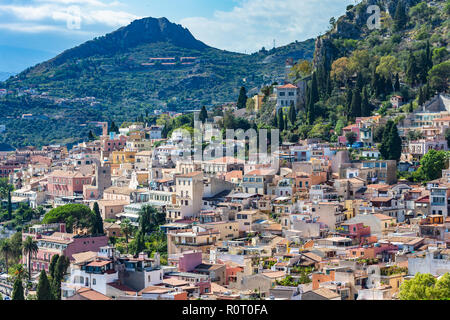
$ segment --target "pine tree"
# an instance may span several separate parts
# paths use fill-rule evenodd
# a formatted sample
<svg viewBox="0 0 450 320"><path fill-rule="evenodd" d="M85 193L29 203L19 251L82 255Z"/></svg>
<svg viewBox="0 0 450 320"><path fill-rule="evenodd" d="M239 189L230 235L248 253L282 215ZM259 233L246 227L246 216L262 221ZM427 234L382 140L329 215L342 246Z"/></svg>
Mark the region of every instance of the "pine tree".
<svg viewBox="0 0 450 320"><path fill-rule="evenodd" d="M199 120L204 124L208 117L208 114L205 106L203 106L200 112L199 116Z"/></svg>
<svg viewBox="0 0 450 320"><path fill-rule="evenodd" d="M397 92L401 91L400 90L400 85L399 74L397 73L395 77L394 91Z"/></svg>
<svg viewBox="0 0 450 320"><path fill-rule="evenodd" d="M37 299L40 300L53 300L51 292L51 287L46 273L43 269L40 274L39 282L37 288Z"/></svg>
<svg viewBox="0 0 450 320"><path fill-rule="evenodd" d="M99 207L97 202L95 202L93 208L94 216L94 220L92 229L92 233L96 235L104 234L103 225L103 220L100 213Z"/></svg>
<svg viewBox="0 0 450 320"><path fill-rule="evenodd" d="M238 99L237 104L237 109L241 109L246 107L247 98L247 94L246 89L243 85L240 90Z"/></svg>
<svg viewBox="0 0 450 320"><path fill-rule="evenodd" d="M25 300L24 294L24 290L22 281L21 277L16 277L16 278L13 285L12 300Z"/></svg>

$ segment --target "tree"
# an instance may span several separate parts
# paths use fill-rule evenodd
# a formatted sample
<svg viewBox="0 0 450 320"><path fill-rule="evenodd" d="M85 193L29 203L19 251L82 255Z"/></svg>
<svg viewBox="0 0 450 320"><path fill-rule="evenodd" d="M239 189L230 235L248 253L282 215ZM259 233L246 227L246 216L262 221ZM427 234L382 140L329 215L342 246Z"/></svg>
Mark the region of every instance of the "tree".
<svg viewBox="0 0 450 320"><path fill-rule="evenodd" d="M25 255L27 255L28 273L29 280L31 280L31 259L33 254L37 253L39 249L37 245L37 242L33 240L29 235L25 240L23 244L23 250Z"/></svg>
<svg viewBox="0 0 450 320"><path fill-rule="evenodd" d="M382 76L386 79L392 79L392 75L397 72L401 72L400 71L399 63L396 57L389 55L382 57L376 69L376 73L377 73ZM392 87L391 85L391 89L392 91Z"/></svg>
<svg viewBox="0 0 450 320"><path fill-rule="evenodd" d="M401 156L402 142L400 137L398 133L398 129L395 123L391 120L389 120L384 130L382 142L380 148L380 152L383 158L387 160L394 160L398 161Z"/></svg>
<svg viewBox="0 0 450 320"><path fill-rule="evenodd" d="M440 92L444 92L448 91L448 86L450 75L450 61L446 61L433 67L429 72L428 78L430 84L433 89Z"/></svg>
<svg viewBox="0 0 450 320"><path fill-rule="evenodd" d="M7 274L9 270L8 268L9 266L8 261L9 263L9 258L12 254L13 253L10 241L8 240L10 239L5 239L0 241L0 254L4 257L6 270L6 272Z"/></svg>
<svg viewBox="0 0 450 320"><path fill-rule="evenodd" d="M202 108L199 114L199 120L204 124L208 117L208 114L205 106L202 106Z"/></svg>
<svg viewBox="0 0 450 320"><path fill-rule="evenodd" d="M22 279L21 277L16 277L15 281L14 282L12 296L12 300L25 300L24 293L24 291Z"/></svg>
<svg viewBox="0 0 450 320"><path fill-rule="evenodd" d="M289 76L296 79L296 80L310 75L312 71L312 64L310 61L301 59L292 68L291 72Z"/></svg>
<svg viewBox="0 0 450 320"><path fill-rule="evenodd" d="M361 106L361 114L363 117L367 117L371 115L372 109L371 111L371 106L369 100L367 87L364 87L363 92Z"/></svg>
<svg viewBox="0 0 450 320"><path fill-rule="evenodd" d="M418 73L418 71L415 57L412 51L410 51L409 54L406 66L406 77L409 83L409 84L414 86L417 82L418 78L417 79Z"/></svg>
<svg viewBox="0 0 450 320"><path fill-rule="evenodd" d="M449 153L445 151L439 151L431 149L424 155L420 162L421 166L418 170L418 174L423 180L428 181L434 180L440 178L442 175L442 170L445 169L448 163Z"/></svg>
<svg viewBox="0 0 450 320"><path fill-rule="evenodd" d="M55 300L61 300L61 283L65 275L66 275L67 269L70 265L70 260L64 256L59 256L56 264L54 272L54 276L52 279L52 285L51 283L52 291L52 296L53 296Z"/></svg>
<svg viewBox="0 0 450 320"><path fill-rule="evenodd" d="M140 210L139 215L139 229L144 235L157 230L161 224L165 223L165 214L151 206L145 206Z"/></svg>
<svg viewBox="0 0 450 320"><path fill-rule="evenodd" d="M45 270L42 270L40 274L39 281L37 287L37 300L53 300L50 283L46 274Z"/></svg>
<svg viewBox="0 0 450 320"><path fill-rule="evenodd" d="M55 270L57 262L59 258L59 256L60 255L56 254L54 256L53 254L49 267L49 274L52 279L55 277Z"/></svg>
<svg viewBox="0 0 450 320"><path fill-rule="evenodd" d="M403 29L406 25L408 21L408 16L406 10L405 4L404 4L403 0L402 0L398 2L393 19L394 21L394 31L399 31Z"/></svg>
<svg viewBox="0 0 450 320"><path fill-rule="evenodd" d="M354 118L362 116L361 115L361 101L362 103L360 91L359 92L358 88L353 89L352 100L350 111L350 116Z"/></svg>
<svg viewBox="0 0 450 320"><path fill-rule="evenodd" d="M417 273L413 279L409 280L405 280L400 287L399 296L401 300L450 300L450 292L449 288L450 280L450 274L448 273L444 274L438 281L434 276L430 274L425 274Z"/></svg>
<svg viewBox="0 0 450 320"><path fill-rule="evenodd" d="M278 128L280 131L280 132L284 131L285 127L284 129L284 122L285 124L284 119L283 110L281 107L278 111L278 118L277 116L278 122Z"/></svg>
<svg viewBox="0 0 450 320"><path fill-rule="evenodd" d="M115 123L116 122L112 121L109 132L113 132L118 134L119 133L119 129Z"/></svg>
<svg viewBox="0 0 450 320"><path fill-rule="evenodd" d="M292 103L289 109L289 119L293 127L295 124L297 115L296 113L296 109L293 103Z"/></svg>
<svg viewBox="0 0 450 320"><path fill-rule="evenodd" d="M445 137L447 141L448 148L450 148L450 128L447 128L445 132Z"/></svg>
<svg viewBox="0 0 450 320"><path fill-rule="evenodd" d="M145 238L144 233L140 230L139 230L136 235L134 246L134 250L133 254L136 256L140 253L145 249Z"/></svg>
<svg viewBox="0 0 450 320"><path fill-rule="evenodd" d="M8 220L12 220L12 205L11 194L11 190L8 190L8 199L7 208L8 216Z"/></svg>
<svg viewBox="0 0 450 320"><path fill-rule="evenodd" d="M8 178L0 178L0 199L4 199L8 197L8 195L9 191L13 191L14 189L13 185L10 184L8 180Z"/></svg>
<svg viewBox="0 0 450 320"><path fill-rule="evenodd" d="M351 131L351 132L346 133L346 139L348 144L350 144L350 146L354 144L357 140L357 134L355 132Z"/></svg>
<svg viewBox="0 0 450 320"><path fill-rule="evenodd" d="M94 141L95 139L95 137L92 131L93 130L90 130L88 136L88 140L90 141Z"/></svg>
<svg viewBox="0 0 450 320"><path fill-rule="evenodd" d="M92 228L92 234L99 235L105 234L104 233L103 224L103 220L101 215L100 212L99 207L97 202L95 202L93 208L94 216L94 220Z"/></svg>
<svg viewBox="0 0 450 320"><path fill-rule="evenodd" d="M245 87L243 86L242 86L239 93L237 104L237 109L241 109L246 107L247 98L247 92Z"/></svg>
<svg viewBox="0 0 450 320"><path fill-rule="evenodd" d="M399 92L400 90L400 84L399 75L397 72L395 78L394 90L395 92Z"/></svg>
<svg viewBox="0 0 450 320"><path fill-rule="evenodd" d="M126 245L127 251L128 253L128 249L129 235L131 235L133 231L133 227L130 220L129 219L125 219L120 223L121 231L124 235L126 239Z"/></svg>
<svg viewBox="0 0 450 320"><path fill-rule="evenodd" d="M43 224L60 223L65 223L67 228L67 232L73 232L74 228L78 228L85 229L83 228L91 229L94 219L94 215L88 206L80 204L68 204L51 210L45 215L43 220Z"/></svg>
<svg viewBox="0 0 450 320"><path fill-rule="evenodd" d="M347 82L348 76L349 78L351 72L349 62L350 64L350 59L346 57L342 57L334 61L332 64L330 76L340 82L345 83Z"/></svg>

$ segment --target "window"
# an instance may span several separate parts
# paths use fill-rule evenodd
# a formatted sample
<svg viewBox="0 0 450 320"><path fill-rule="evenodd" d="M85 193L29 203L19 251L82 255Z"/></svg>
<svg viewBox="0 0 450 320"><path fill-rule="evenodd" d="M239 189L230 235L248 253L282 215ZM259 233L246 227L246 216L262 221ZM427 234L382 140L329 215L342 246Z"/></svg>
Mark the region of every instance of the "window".
<svg viewBox="0 0 450 320"><path fill-rule="evenodd" d="M93 285L96 285L96 279L94 277L92 284L93 282Z"/></svg>

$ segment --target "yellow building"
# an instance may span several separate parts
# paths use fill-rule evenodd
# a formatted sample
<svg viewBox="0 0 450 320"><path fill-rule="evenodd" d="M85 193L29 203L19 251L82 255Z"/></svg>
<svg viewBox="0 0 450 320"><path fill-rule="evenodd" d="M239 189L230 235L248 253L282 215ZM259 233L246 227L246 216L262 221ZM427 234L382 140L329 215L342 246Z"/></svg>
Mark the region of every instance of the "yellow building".
<svg viewBox="0 0 450 320"><path fill-rule="evenodd" d="M113 151L111 155L111 160L113 164L133 163L135 163L135 158L136 152L134 151Z"/></svg>

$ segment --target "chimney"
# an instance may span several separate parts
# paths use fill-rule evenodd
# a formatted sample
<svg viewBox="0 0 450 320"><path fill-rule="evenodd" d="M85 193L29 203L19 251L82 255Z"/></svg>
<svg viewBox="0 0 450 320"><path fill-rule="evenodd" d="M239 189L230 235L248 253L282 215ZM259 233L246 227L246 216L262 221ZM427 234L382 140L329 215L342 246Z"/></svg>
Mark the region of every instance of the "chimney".
<svg viewBox="0 0 450 320"><path fill-rule="evenodd" d="M66 224L65 223L61 223L60 226L60 230L58 230L62 233L66 233Z"/></svg>

